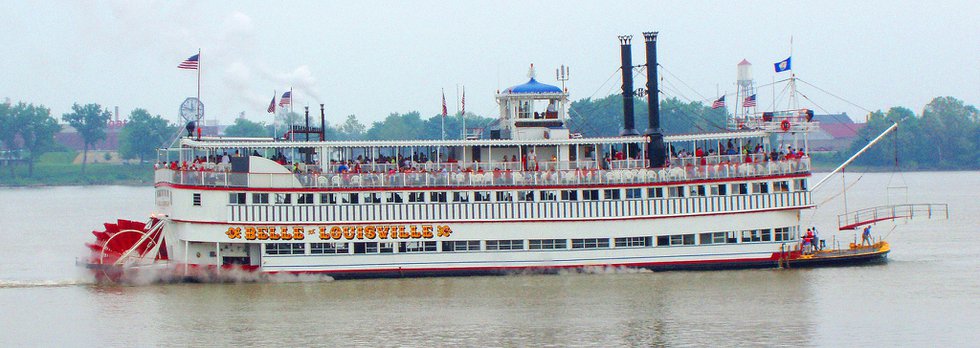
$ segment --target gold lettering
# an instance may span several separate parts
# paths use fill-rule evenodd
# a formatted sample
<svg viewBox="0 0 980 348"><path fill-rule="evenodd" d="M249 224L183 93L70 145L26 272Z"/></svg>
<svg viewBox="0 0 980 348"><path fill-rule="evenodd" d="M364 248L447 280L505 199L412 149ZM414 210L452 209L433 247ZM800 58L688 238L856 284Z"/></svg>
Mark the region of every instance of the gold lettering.
<svg viewBox="0 0 980 348"><path fill-rule="evenodd" d="M363 226L358 226L357 229L357 239L364 239L364 235L363 234L364 230Z"/></svg>
<svg viewBox="0 0 980 348"><path fill-rule="evenodd" d="M293 233L292 238L295 240L303 240L305 237L305 229L302 227L294 227L293 229Z"/></svg>
<svg viewBox="0 0 980 348"><path fill-rule="evenodd" d="M240 239L241 237L241 228L239 228L229 227L226 233L229 239Z"/></svg>
<svg viewBox="0 0 980 348"><path fill-rule="evenodd" d="M269 239L268 228L264 227L260 227L259 229L258 227L257 238L259 240L265 240Z"/></svg>
<svg viewBox="0 0 980 348"><path fill-rule="evenodd" d="M411 238L416 239L418 239L422 237L421 232L419 232L417 226L415 225L411 225L410 228L411 233L410 231Z"/></svg>
<svg viewBox="0 0 980 348"><path fill-rule="evenodd" d="M356 227L352 226L345 226L344 229L344 238L351 240L355 238Z"/></svg>
<svg viewBox="0 0 980 348"><path fill-rule="evenodd" d="M437 234L440 237L449 237L452 233L452 231L449 226L437 226L438 231Z"/></svg>
<svg viewBox="0 0 980 348"><path fill-rule="evenodd" d="M281 236L277 229L275 227L271 227L269 231L269 239L272 240L280 240L281 238Z"/></svg>
<svg viewBox="0 0 980 348"><path fill-rule="evenodd" d="M375 239L376 237L375 226L370 225L365 227L364 234L366 239Z"/></svg>
<svg viewBox="0 0 980 348"><path fill-rule="evenodd" d="M380 239L388 239L390 228L390 226L378 226L379 238Z"/></svg>
<svg viewBox="0 0 980 348"><path fill-rule="evenodd" d="M326 240L330 239L330 235L328 234L325 226L320 226L319 229L319 236L321 240Z"/></svg>
<svg viewBox="0 0 980 348"><path fill-rule="evenodd" d="M422 228L422 237L428 239L434 238L433 237L432 226L430 225L423 225Z"/></svg>
<svg viewBox="0 0 980 348"><path fill-rule="evenodd" d="M342 238L343 233L342 229L338 226L333 226L330 231L330 235L332 239L338 240Z"/></svg>
<svg viewBox="0 0 980 348"><path fill-rule="evenodd" d="M254 227L246 227L245 230L245 239L248 240L255 240L256 238L256 228Z"/></svg>
<svg viewBox="0 0 980 348"><path fill-rule="evenodd" d="M403 225L402 226L398 226L398 238L403 239L408 239L410 236L409 232L406 231Z"/></svg>

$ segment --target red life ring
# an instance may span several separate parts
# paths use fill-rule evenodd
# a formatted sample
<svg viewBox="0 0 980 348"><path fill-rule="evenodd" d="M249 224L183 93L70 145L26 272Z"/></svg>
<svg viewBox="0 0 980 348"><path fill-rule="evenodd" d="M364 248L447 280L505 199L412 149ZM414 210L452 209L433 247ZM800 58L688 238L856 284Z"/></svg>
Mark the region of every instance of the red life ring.
<svg viewBox="0 0 980 348"><path fill-rule="evenodd" d="M785 120L782 120L780 124L780 128L784 131L789 131L791 126L791 125L789 121L784 119Z"/></svg>

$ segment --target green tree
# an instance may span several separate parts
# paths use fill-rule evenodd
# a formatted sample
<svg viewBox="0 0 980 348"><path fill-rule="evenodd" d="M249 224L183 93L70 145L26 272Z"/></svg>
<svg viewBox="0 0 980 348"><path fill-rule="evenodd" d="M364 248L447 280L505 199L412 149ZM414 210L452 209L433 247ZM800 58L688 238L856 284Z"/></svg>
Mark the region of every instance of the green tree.
<svg viewBox="0 0 980 348"><path fill-rule="evenodd" d="M120 132L119 139L119 152L123 159L129 159L138 158L141 163L148 157L153 157L157 149L166 146L166 142L174 135L177 130L177 126L171 124L159 115L155 116L151 116L145 109L137 108L130 113L129 120Z"/></svg>
<svg viewBox="0 0 980 348"><path fill-rule="evenodd" d="M16 141L17 137L17 131L19 127L16 122L16 116L14 112L14 108L8 103L0 104L0 141L8 153L6 156L13 158L20 147ZM9 166L11 177L14 177L14 166L12 161Z"/></svg>
<svg viewBox="0 0 980 348"><path fill-rule="evenodd" d="M360 122L354 114L348 115L345 122L337 126L337 134L340 140L359 140L363 138L366 130L366 126Z"/></svg>
<svg viewBox="0 0 980 348"><path fill-rule="evenodd" d="M27 150L28 168L28 175L33 177L34 162L44 153L55 147L54 136L61 128L56 121L50 114L50 110L42 106L27 105L20 103L15 107L16 123L18 126L18 133L23 144L23 149Z"/></svg>
<svg viewBox="0 0 980 348"><path fill-rule="evenodd" d="M261 122L255 122L242 118L237 118L234 124L227 127L224 132L225 136L234 137L270 137L272 134L267 126Z"/></svg>
<svg viewBox="0 0 980 348"><path fill-rule="evenodd" d="M412 112L405 114L392 113L381 122L374 122L371 127L365 134L366 139L379 140L405 140L418 139L425 126L418 112Z"/></svg>
<svg viewBox="0 0 980 348"><path fill-rule="evenodd" d="M76 103L72 107L73 112L62 115L62 120L66 122L76 130L83 140L84 144L83 160L81 169L84 173L87 160L87 153L90 145L106 137L105 129L107 128L107 123L111 115L108 110L103 110L99 104L93 103L82 106Z"/></svg>

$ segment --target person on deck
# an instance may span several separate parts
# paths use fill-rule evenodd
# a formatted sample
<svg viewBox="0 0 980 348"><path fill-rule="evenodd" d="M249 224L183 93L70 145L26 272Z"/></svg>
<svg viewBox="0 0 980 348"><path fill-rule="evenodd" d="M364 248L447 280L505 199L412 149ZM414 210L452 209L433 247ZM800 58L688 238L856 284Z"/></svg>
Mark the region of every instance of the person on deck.
<svg viewBox="0 0 980 348"><path fill-rule="evenodd" d="M871 239L871 227L870 225L866 227L865 228L862 235L862 245L863 245L867 244L868 246L872 246Z"/></svg>

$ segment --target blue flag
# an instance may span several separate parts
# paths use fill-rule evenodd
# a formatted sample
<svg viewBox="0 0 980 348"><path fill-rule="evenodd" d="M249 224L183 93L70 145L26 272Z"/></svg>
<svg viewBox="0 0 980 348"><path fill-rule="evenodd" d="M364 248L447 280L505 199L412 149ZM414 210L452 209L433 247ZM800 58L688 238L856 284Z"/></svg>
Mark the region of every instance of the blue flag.
<svg viewBox="0 0 980 348"><path fill-rule="evenodd" d="M774 64L775 72L782 72L787 70L791 70L791 56L779 62L775 63Z"/></svg>

